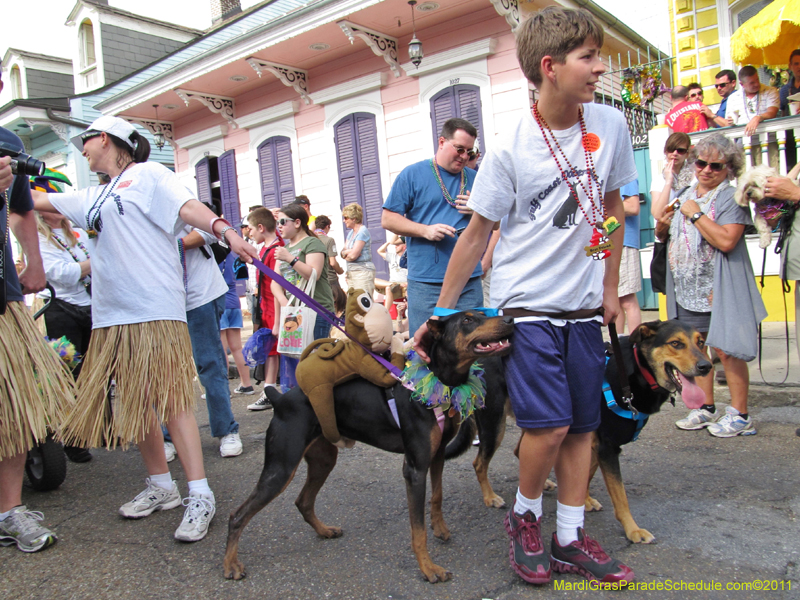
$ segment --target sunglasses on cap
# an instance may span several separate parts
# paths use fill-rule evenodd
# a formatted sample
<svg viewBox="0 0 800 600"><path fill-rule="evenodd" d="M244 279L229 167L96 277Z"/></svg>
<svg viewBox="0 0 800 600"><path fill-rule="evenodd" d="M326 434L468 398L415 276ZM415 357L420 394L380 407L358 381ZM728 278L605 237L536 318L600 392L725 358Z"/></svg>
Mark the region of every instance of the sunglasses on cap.
<svg viewBox="0 0 800 600"><path fill-rule="evenodd" d="M697 159L695 162L696 167L701 170L706 169L704 168L709 167L712 171L719 172L728 166L724 163L712 162L710 163L701 159Z"/></svg>
<svg viewBox="0 0 800 600"><path fill-rule="evenodd" d="M89 131L80 135L81 142L84 144L89 140L93 138L98 137L102 134L101 133L96 131Z"/></svg>
<svg viewBox="0 0 800 600"><path fill-rule="evenodd" d="M479 155L479 150L473 149L469 149L454 145L451 140L447 140L459 156L463 156L465 153L469 160L473 159L478 153Z"/></svg>

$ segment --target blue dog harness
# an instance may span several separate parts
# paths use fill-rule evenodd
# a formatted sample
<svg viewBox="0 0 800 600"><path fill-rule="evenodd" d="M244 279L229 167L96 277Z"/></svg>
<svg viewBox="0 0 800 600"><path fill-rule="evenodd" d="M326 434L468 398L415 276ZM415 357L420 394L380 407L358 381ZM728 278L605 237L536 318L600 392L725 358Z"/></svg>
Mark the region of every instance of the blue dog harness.
<svg viewBox="0 0 800 600"><path fill-rule="evenodd" d="M610 410L617 415L623 418L636 421L637 425L634 435L631 441L636 441L641 431L648 420L650 415L639 412L636 414L629 410L624 409L618 405L614 396L610 385L604 377L603 384L603 394L607 405ZM606 365L610 359L610 356L606 356Z"/></svg>

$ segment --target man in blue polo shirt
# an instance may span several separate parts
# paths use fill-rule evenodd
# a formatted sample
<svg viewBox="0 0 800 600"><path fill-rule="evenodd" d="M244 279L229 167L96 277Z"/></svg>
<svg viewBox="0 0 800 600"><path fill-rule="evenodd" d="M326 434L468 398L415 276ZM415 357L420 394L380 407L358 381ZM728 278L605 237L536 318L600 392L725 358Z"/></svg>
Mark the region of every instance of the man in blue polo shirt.
<svg viewBox="0 0 800 600"><path fill-rule="evenodd" d="M466 165L474 151L477 132L474 126L464 119L454 118L444 122L435 157L407 166L397 177L383 207L381 226L406 238L408 263L408 303L409 331L416 331L433 312L437 302L449 260L460 232L467 226L473 211L465 207L476 173ZM478 263L460 298L456 308L463 309L482 306L481 267Z"/></svg>

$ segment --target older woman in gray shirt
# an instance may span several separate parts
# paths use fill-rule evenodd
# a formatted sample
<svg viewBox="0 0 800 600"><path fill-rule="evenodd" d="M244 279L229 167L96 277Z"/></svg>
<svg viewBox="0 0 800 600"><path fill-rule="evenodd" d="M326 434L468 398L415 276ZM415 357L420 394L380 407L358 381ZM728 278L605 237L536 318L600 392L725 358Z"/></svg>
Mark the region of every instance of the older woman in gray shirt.
<svg viewBox="0 0 800 600"><path fill-rule="evenodd" d="M756 434L754 424L748 413L749 370L746 364L757 356L757 325L767 314L755 284L754 275L744 239L744 227L752 223L749 209L737 205L734 200L735 187L729 183L742 172L744 165L743 150L722 134L714 134L701 140L694 148L697 182L681 192L679 210L669 213L658 222L656 234L662 239L669 233L667 284L667 302L668 316L689 323L701 332L709 345L715 348L725 370L731 396L731 406L726 409L726 414L718 419L713 397L713 373L697 380L706 397L704 406L691 411L687 417L676 422L678 429L697 430L707 427L712 435L719 437Z"/></svg>

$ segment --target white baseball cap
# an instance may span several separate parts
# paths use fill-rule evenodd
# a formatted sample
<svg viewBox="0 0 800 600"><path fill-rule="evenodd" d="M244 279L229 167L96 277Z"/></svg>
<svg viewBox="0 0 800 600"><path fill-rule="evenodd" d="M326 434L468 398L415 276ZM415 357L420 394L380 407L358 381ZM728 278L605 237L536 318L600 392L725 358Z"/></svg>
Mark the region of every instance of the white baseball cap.
<svg viewBox="0 0 800 600"><path fill-rule="evenodd" d="M132 149L136 149L136 143L131 140L131 135L136 131L132 124L120 118L106 115L98 118L83 132L71 138L71 142L79 151L83 152L84 139L91 138L86 134L98 134L102 132L113 135L128 144Z"/></svg>

